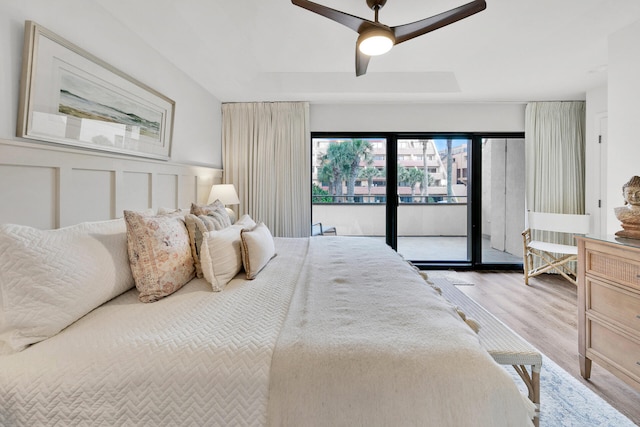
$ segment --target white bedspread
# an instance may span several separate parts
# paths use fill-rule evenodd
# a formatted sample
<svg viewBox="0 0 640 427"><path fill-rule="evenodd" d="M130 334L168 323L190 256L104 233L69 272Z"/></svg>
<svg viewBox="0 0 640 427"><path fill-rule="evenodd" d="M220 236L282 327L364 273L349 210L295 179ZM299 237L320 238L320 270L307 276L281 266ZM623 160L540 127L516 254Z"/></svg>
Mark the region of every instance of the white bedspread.
<svg viewBox="0 0 640 427"><path fill-rule="evenodd" d="M178 292L153 304L139 303L134 289L99 307L57 335L14 355L0 356L0 426L260 426L269 424L293 426L328 425L528 426L527 406L509 376L482 350L473 332L460 320L455 311L429 288L413 270L384 244L356 238L319 237L308 239L276 239L277 255L252 282L237 276L222 292L215 293L203 279L193 280Z"/></svg>
<svg viewBox="0 0 640 427"><path fill-rule="evenodd" d="M266 424L269 372L273 349L286 314L298 274L294 266L302 263L307 249L307 239L277 239L277 255L254 282L235 278L223 292L214 293L204 279L194 280L175 294L152 304L139 303L135 289L98 308L56 336L14 355L0 357L0 426L115 426L120 425L173 426L237 426Z"/></svg>
<svg viewBox="0 0 640 427"><path fill-rule="evenodd" d="M488 427L532 425L533 406L517 389L512 379L481 347L475 334L460 318L453 308L435 293L406 262L385 245L359 238L350 238L348 246L340 237L311 238L308 256L272 361L269 403L269 419L272 426L484 426Z"/></svg>

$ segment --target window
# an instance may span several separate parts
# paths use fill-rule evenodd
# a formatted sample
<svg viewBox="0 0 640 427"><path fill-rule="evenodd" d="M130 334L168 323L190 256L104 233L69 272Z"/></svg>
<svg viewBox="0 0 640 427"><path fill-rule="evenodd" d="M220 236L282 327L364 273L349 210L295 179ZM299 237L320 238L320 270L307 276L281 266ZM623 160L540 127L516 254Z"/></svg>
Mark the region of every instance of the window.
<svg viewBox="0 0 640 427"><path fill-rule="evenodd" d="M501 173L497 167L505 162L496 161L489 163L490 157L502 153L499 143L472 133L444 134L414 134L391 133L382 134L356 133L338 134L312 133L312 181L312 220L336 228L338 236L363 236L384 240L406 258L420 265L454 266L483 264L498 268L521 268L521 262L507 249L499 249L496 245L504 240L495 225L504 222L499 215L502 209L494 203L502 192L496 186L500 182ZM523 138L523 134L492 134L491 138ZM524 189L513 188L515 192L524 193ZM483 173L472 174L474 169ZM491 193L493 197L482 198ZM522 168L514 166L516 172ZM509 177L509 183L516 182Z"/></svg>

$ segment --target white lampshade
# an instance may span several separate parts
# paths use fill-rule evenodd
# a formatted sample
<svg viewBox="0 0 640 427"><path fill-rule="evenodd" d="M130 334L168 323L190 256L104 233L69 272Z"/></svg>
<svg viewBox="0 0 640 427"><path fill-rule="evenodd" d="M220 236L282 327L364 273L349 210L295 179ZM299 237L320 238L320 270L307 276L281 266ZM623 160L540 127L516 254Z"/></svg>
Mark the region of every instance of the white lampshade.
<svg viewBox="0 0 640 427"><path fill-rule="evenodd" d="M381 28L375 28L364 32L359 36L357 44L360 51L364 54L370 56L375 56L383 54L389 51L395 43L395 38L392 31Z"/></svg>
<svg viewBox="0 0 640 427"><path fill-rule="evenodd" d="M208 200L208 203L212 203L216 200L218 200L225 205L236 205L240 203L237 193L233 184L219 184L212 186Z"/></svg>
<svg viewBox="0 0 640 427"><path fill-rule="evenodd" d="M216 200L218 200L226 206L229 205L236 205L240 203L237 193L233 184L220 184L212 186L208 200L208 203L212 203ZM226 210L230 218L231 223L235 223L236 217L235 212L231 209L227 207Z"/></svg>

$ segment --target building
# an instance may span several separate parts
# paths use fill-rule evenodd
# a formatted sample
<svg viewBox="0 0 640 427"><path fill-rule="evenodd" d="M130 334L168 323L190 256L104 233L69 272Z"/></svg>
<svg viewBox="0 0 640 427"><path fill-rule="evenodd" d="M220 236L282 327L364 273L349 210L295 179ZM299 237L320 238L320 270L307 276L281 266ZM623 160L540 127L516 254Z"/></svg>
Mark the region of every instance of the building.
<svg viewBox="0 0 640 427"><path fill-rule="evenodd" d="M397 142L397 164L400 169L399 174L399 187L398 192L401 197L401 202L410 203L426 202L435 203L445 201L455 201L447 199L447 178L446 165L442 159L443 152L438 151L434 140L413 140L409 139ZM367 139L372 147L370 164L360 161L360 169L373 168L378 172L370 180L359 176L356 182L354 194L356 203L375 203L384 202L386 197L386 169L387 159L386 140L377 138ZM325 190L330 190L328 182L320 180L318 176L330 144L336 144L349 140L347 139L312 138L312 182ZM400 179L402 169L406 170L415 169L424 174L425 164L428 173L429 185L423 190L423 179L419 176L410 182ZM457 185L454 196L465 197L467 193ZM464 171L456 169L454 176L458 174L466 174L466 150L463 150L465 154ZM346 184L343 180L343 189L341 194L347 194ZM456 182L456 184L466 184L466 182ZM461 151L460 147L456 148L456 152ZM461 160L456 165L461 164Z"/></svg>

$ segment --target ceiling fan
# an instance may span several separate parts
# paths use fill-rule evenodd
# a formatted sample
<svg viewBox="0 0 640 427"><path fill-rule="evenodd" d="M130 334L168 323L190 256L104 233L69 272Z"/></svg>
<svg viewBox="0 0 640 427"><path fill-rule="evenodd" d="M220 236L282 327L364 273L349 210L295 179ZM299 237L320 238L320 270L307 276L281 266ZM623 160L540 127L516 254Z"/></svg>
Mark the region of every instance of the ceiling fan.
<svg viewBox="0 0 640 427"><path fill-rule="evenodd" d="M379 22L378 17L379 10L386 4L387 0L366 0L367 5L374 10L375 16L373 21L348 14L308 0L292 0L293 4L328 18L350 28L359 34L356 45L356 76L365 75L371 55L376 56L387 52L395 45L432 31L458 21L486 9L486 0L476 0L456 8L412 23L390 27Z"/></svg>

